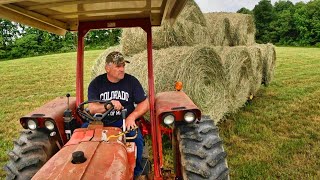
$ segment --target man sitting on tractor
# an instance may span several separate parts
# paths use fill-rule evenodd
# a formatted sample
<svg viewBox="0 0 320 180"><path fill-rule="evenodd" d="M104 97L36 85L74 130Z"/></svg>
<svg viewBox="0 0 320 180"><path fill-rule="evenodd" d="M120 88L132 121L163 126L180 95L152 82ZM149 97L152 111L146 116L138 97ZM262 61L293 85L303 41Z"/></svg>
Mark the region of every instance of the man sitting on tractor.
<svg viewBox="0 0 320 180"><path fill-rule="evenodd" d="M88 88L88 100L98 100L111 101L114 109L103 119L104 126L121 127L123 123L121 115L121 110L126 109L127 113L125 121L125 126L127 130L137 128L135 121L149 110L149 103L146 95L139 81L133 76L125 73L125 63L131 63L124 59L123 55L119 52L114 51L107 55L105 62L105 67L106 73L98 76L94 79L93 79ZM142 157L144 140L139 129L138 130L138 135L134 141L137 147L137 153L136 166L134 170L134 177L139 176L143 171L141 163ZM102 113L106 112L106 110L111 108L109 103L108 105L97 103L89 103L88 107L91 114ZM136 132L132 131L126 135L129 136L134 136Z"/></svg>

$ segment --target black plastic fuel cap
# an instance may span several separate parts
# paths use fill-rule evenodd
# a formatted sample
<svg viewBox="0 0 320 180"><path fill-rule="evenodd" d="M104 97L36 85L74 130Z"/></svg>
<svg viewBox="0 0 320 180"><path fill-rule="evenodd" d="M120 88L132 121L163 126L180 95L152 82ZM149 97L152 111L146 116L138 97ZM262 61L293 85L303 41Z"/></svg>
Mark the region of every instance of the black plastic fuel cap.
<svg viewBox="0 0 320 180"><path fill-rule="evenodd" d="M74 164L78 164L82 163L86 161L86 157L84 155L83 151L76 151L72 153L72 163Z"/></svg>

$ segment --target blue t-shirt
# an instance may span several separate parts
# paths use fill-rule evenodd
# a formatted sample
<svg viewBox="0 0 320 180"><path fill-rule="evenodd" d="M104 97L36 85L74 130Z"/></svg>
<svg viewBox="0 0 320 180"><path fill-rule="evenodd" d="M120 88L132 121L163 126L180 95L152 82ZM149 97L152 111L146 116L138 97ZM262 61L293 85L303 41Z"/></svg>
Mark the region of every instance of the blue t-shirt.
<svg viewBox="0 0 320 180"><path fill-rule="evenodd" d="M127 116L134 111L134 104L138 104L146 99L147 97L140 83L133 75L125 74L124 78L118 82L114 83L110 82L107 78L107 74L106 73L96 77L94 80L92 80L88 88L88 101L95 100L103 100L107 101L112 100L118 100L127 111ZM112 121L117 120L112 126L122 127L122 122L121 111L114 110L109 113L104 121L105 124Z"/></svg>

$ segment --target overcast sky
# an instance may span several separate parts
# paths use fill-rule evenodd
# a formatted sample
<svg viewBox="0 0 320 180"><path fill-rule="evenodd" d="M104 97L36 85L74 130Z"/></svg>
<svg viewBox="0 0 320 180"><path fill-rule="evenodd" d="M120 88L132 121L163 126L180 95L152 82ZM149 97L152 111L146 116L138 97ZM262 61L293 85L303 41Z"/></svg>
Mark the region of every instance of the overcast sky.
<svg viewBox="0 0 320 180"><path fill-rule="evenodd" d="M235 12L240 9L240 8L245 7L248 9L252 10L254 7L260 0L222 0L224 1L218 0L195 0L200 7L203 13L204 12ZM305 2L311 1L309 0L290 0L294 3L302 1ZM272 4L273 3L279 0L271 0Z"/></svg>

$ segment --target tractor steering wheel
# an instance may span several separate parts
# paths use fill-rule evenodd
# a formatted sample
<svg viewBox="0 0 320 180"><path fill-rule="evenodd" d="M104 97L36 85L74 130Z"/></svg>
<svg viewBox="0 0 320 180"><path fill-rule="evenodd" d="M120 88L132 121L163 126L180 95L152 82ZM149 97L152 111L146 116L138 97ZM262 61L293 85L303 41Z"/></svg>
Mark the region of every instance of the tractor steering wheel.
<svg viewBox="0 0 320 180"><path fill-rule="evenodd" d="M87 122L96 121L102 121L114 108L111 102L112 101L97 100L94 100L90 101L86 101L82 103L77 107L76 111L78 115L81 119L84 122L89 121ZM102 104L102 103L106 105L110 104L111 106L112 107L105 112L106 113L100 114L95 114L93 117L84 107L84 105L91 103L97 103L97 102ZM110 122L110 124L112 123L114 122Z"/></svg>
<svg viewBox="0 0 320 180"><path fill-rule="evenodd" d="M87 122L98 121L103 121L103 120L114 108L113 103L112 105L111 101L95 100L91 101L86 101L82 103L77 107L76 111L79 116L83 122L89 121ZM101 116L99 117L98 118L96 113L93 117L84 107L84 105L91 103L96 103L96 102L100 103L104 103L105 105L105 106L109 104L111 105L111 108L106 111L106 112L102 114L98 114ZM127 133L130 131L135 131L135 135L131 137L126 137L126 140L130 140L135 139L138 135L138 129L136 128L134 129L128 130L123 132L123 134ZM111 124L119 120L115 120L113 121L107 122L107 124ZM125 114L122 114L122 115L124 119Z"/></svg>

